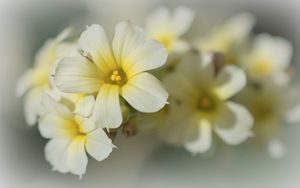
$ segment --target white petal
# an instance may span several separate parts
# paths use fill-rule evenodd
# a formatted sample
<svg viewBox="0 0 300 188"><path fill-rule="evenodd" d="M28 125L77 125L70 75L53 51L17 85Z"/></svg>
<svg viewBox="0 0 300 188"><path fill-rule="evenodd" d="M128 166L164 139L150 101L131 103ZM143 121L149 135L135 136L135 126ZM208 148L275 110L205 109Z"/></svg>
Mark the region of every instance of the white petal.
<svg viewBox="0 0 300 188"><path fill-rule="evenodd" d="M229 34L233 41L232 42L238 43L243 41L248 36L252 29L255 23L255 18L252 14L248 13L241 13L229 19L227 23L225 24L224 28L227 34Z"/></svg>
<svg viewBox="0 0 300 188"><path fill-rule="evenodd" d="M142 29L128 22L122 22L117 25L113 42L113 49L117 62L120 62L122 64L122 68L126 71L127 77L131 77L138 73L145 71L150 70L157 68L161 66L166 62L167 54L165 50L162 45L153 40L149 40L145 41L144 33Z"/></svg>
<svg viewBox="0 0 300 188"><path fill-rule="evenodd" d="M57 102L51 97L47 94L44 94L42 99L41 104L43 107L46 114L48 113L63 117L64 118L68 119L72 117L72 114L70 110L65 106Z"/></svg>
<svg viewBox="0 0 300 188"><path fill-rule="evenodd" d="M53 169L63 173L70 172L76 175L82 176L85 172L88 161L87 156L85 152L84 145L85 147L84 142L85 140L80 137L71 140L69 139L54 139L50 140L46 146L45 152L46 158L48 161L53 167Z"/></svg>
<svg viewBox="0 0 300 188"><path fill-rule="evenodd" d="M231 102L227 102L223 107L218 115L218 119L214 122L214 129L217 134L222 138L222 140L228 144L233 145L241 144L243 142L248 138L253 135L251 129L253 125L253 119L251 115L246 108L236 103Z"/></svg>
<svg viewBox="0 0 300 188"><path fill-rule="evenodd" d="M98 92L102 82L100 78L101 73L100 72L96 65L81 58L75 57L69 57L63 59L57 66L54 79L57 88L66 93L91 93Z"/></svg>
<svg viewBox="0 0 300 188"><path fill-rule="evenodd" d="M128 103L137 110L141 112L155 112L161 109L167 102L168 94L161 84L160 81L150 74L148 73L142 73L135 76L128 81L121 89L121 94Z"/></svg>
<svg viewBox="0 0 300 188"><path fill-rule="evenodd" d="M140 28L132 24L128 21L126 22L122 22L118 23L115 29L115 32L112 44L114 54L117 61L117 62L121 62L125 61L125 59L132 51L145 42L145 38L144 31Z"/></svg>
<svg viewBox="0 0 300 188"><path fill-rule="evenodd" d="M93 119L91 118L87 118L77 115L75 116L75 120L77 124L78 125L81 132L85 133L89 133L89 132L94 130L96 127L97 129L97 127Z"/></svg>
<svg viewBox="0 0 300 188"><path fill-rule="evenodd" d="M168 55L164 47L159 43L153 40L148 40L143 44L137 47L127 58L127 59L126 63L122 63L125 70L129 70L130 71L126 72L129 78L139 73L146 71L155 69L162 66L166 63L167 57Z"/></svg>
<svg viewBox="0 0 300 188"><path fill-rule="evenodd" d="M171 13L169 9L165 7L160 7L154 11L146 20L146 29L147 33L151 35L155 35L166 27L168 27L165 29L169 30L171 19Z"/></svg>
<svg viewBox="0 0 300 188"><path fill-rule="evenodd" d="M179 40L181 39L177 40L176 41L173 46L172 49L174 53L183 53L188 51L191 47L189 43L183 40Z"/></svg>
<svg viewBox="0 0 300 188"><path fill-rule="evenodd" d="M87 152L94 158L99 161L101 161L108 157L110 153L111 153L114 146L112 143L112 142L106 134L101 128L99 128L94 131L90 133L87 135L86 146Z"/></svg>
<svg viewBox="0 0 300 188"><path fill-rule="evenodd" d="M199 153L203 153L209 150L211 146L212 142L212 135L211 124L206 120L200 120L198 127L198 137L196 140L185 143L185 148L189 151L195 154Z"/></svg>
<svg viewBox="0 0 300 188"><path fill-rule="evenodd" d="M214 91L219 97L223 99L227 99L231 97L237 93L245 87L246 83L246 77L244 71L239 68L236 67L231 65L228 65L224 67L219 74L215 83L214 90Z"/></svg>
<svg viewBox="0 0 300 188"><path fill-rule="evenodd" d="M66 28L60 33L58 35L55 39L56 42L60 42L64 40L71 35L71 34L73 30L73 28L69 27Z"/></svg>
<svg viewBox="0 0 300 188"><path fill-rule="evenodd" d="M112 53L111 47L107 39L104 29L99 25L93 24L84 31L81 35L79 41L79 45L82 50L89 56L91 56L90 59L91 57L93 61L98 67L98 68L105 72L108 70L112 70L116 68L116 63Z"/></svg>
<svg viewBox="0 0 300 188"><path fill-rule="evenodd" d="M197 87L195 87L194 82L190 80L183 74L177 73L179 74L170 74L166 76L164 80L164 84L166 87L171 96L175 97L175 98L190 104L193 103L194 103L194 101L198 96L198 92Z"/></svg>
<svg viewBox="0 0 300 188"><path fill-rule="evenodd" d="M92 117L101 127L106 128L116 128L120 126L122 122L122 115L119 100L119 86L107 84L104 84L101 88L96 99L96 102L94 108Z"/></svg>
<svg viewBox="0 0 300 188"><path fill-rule="evenodd" d="M51 139L47 144L45 148L45 157L48 162L53 166L53 170L56 170L62 173L64 173L68 172L68 169L67 158L65 154L67 149L70 144L72 140L71 139L61 138L57 138L55 139Z"/></svg>
<svg viewBox="0 0 300 188"><path fill-rule="evenodd" d="M291 43L285 39L279 37L275 37L268 34L260 34L255 38L254 47L257 52L257 53L261 54L262 58L270 58L270 59L273 63L274 68L275 73L281 72L286 70L290 63L292 56L293 48Z"/></svg>
<svg viewBox="0 0 300 188"><path fill-rule="evenodd" d="M185 33L190 27L192 23L194 16L194 12L189 9L190 8L184 7L177 7L174 12L173 18L174 32L175 32L177 36L179 36Z"/></svg>
<svg viewBox="0 0 300 188"><path fill-rule="evenodd" d="M34 70L27 70L29 71L25 72L19 80L16 87L16 95L19 97L25 94L25 92L27 92L30 88L34 86L35 82L34 75Z"/></svg>
<svg viewBox="0 0 300 188"><path fill-rule="evenodd" d="M93 106L94 108L95 98L92 96L89 96L85 97L79 101L78 102L76 105L75 113L80 115L84 117L88 117L92 114Z"/></svg>
<svg viewBox="0 0 300 188"><path fill-rule="evenodd" d="M39 121L39 130L42 136L46 138L50 138L59 137L63 138L64 137L68 137L77 134L78 130L77 126L74 121L65 118L56 114L46 114L45 116L41 117L41 119Z"/></svg>
<svg viewBox="0 0 300 188"><path fill-rule="evenodd" d="M42 112L42 103L41 105L43 94L43 89L41 88L34 88L36 89L32 89L30 92L29 91L25 97L24 102L24 110L26 123L29 125L34 125L37 121L38 117Z"/></svg>

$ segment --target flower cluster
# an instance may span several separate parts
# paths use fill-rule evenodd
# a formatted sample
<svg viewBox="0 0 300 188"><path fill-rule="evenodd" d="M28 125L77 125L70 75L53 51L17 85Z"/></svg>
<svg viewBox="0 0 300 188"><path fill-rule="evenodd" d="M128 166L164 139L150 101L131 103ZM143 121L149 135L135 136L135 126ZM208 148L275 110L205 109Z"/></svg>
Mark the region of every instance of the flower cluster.
<svg viewBox="0 0 300 188"><path fill-rule="evenodd" d="M95 159L101 161L108 157L115 147L113 143L116 136L122 132L132 137L138 130L154 133L164 141L184 148L194 154L207 152L212 148L214 133L226 144L238 145L248 140L266 146L271 155L275 157L282 156L284 149L279 137L281 124L299 122L300 112L298 102L298 90L291 86L291 66L292 46L287 40L267 34L254 35L251 31L255 22L254 16L247 13L238 15L219 25L205 35L187 40L184 35L190 28L196 14L186 7L178 7L173 12L165 7L161 7L148 16L144 29L128 21L121 22L116 25L112 40L108 39L102 26L95 24L89 26L78 36L73 36L70 29L65 30L55 38L47 41L37 54L34 66L21 77L16 90L18 96L25 95L24 106L25 118L28 125L38 125L41 135L49 140L45 148L45 157L54 169L62 173L68 172L81 176L85 173L88 161L87 153Z"/></svg>

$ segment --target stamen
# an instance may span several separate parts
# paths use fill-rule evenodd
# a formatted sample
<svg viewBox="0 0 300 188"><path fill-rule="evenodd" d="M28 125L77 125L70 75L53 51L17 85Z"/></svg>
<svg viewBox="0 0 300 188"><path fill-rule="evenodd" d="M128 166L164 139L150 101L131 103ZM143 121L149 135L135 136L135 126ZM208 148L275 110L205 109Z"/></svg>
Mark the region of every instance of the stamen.
<svg viewBox="0 0 300 188"><path fill-rule="evenodd" d="M114 71L113 72L110 78L112 81L118 81L122 80L122 77L120 76L118 71L116 70Z"/></svg>

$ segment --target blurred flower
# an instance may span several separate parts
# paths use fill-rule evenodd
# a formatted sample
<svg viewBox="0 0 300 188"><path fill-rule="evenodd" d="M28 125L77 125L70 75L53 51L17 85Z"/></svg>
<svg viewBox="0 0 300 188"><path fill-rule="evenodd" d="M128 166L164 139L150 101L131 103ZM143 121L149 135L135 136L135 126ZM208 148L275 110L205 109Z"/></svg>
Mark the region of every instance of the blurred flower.
<svg viewBox="0 0 300 188"><path fill-rule="evenodd" d="M55 82L57 87L62 91L68 93L82 93L89 94L98 93L95 106L93 113L93 118L102 126L108 128L116 128L120 126L122 122L122 116L119 98L119 94L133 107L137 110L143 112L155 112L162 108L167 102L168 94L155 77L145 71L151 70L160 67L166 62L167 54L162 46L158 43L152 40L146 40L142 29L128 22L120 22L116 27L112 45L110 45L103 29L100 25L93 25L87 28L81 35L79 41L79 45L82 51L82 57L72 57L64 58L58 65L55 74Z"/></svg>
<svg viewBox="0 0 300 188"><path fill-rule="evenodd" d="M52 70L52 66L69 51L72 45L71 43L62 42L71 32L70 28L67 28L54 39L48 40L42 48L38 52L35 60L34 67L25 72L25 73L20 79L18 83L16 88L16 92L17 96L21 96L26 94L24 107L25 117L28 125L34 125L36 122L38 117L41 113L43 111L41 107L41 102L44 92L51 92L51 95L55 96L57 93L51 86L49 79Z"/></svg>
<svg viewBox="0 0 300 188"><path fill-rule="evenodd" d="M54 170L64 173L70 172L81 177L85 173L88 160L86 152L90 154L94 158L99 161L101 161L108 157L114 146L111 141L102 128L98 128L93 120L89 117L93 107L95 100L93 96L89 96L83 99L75 112L71 112L65 105L58 103L48 95L44 95L42 102L46 112L39 121L39 129L42 136L51 140L47 144L45 150L45 155L48 162L52 165Z"/></svg>
<svg viewBox="0 0 300 188"><path fill-rule="evenodd" d="M293 88L272 83L273 82L269 82L265 84L255 85L249 85L236 96L236 101L245 106L251 113L254 118L254 130L255 136L252 140L256 142L256 145L266 147L271 157L282 157L285 153L285 146L282 142L280 138L282 133L282 125L286 125L295 123L300 122L300 109L297 109L300 103L299 89Z"/></svg>
<svg viewBox="0 0 300 188"><path fill-rule="evenodd" d="M290 42L282 38L278 37L274 37L268 34L261 34L256 36L253 43L253 47L251 50L246 52L242 59L242 65L245 69L248 75L252 80L259 81L268 80L272 80L280 84L286 84L289 80L289 76L287 72L289 67L292 55L292 50L293 50L292 46Z"/></svg>
<svg viewBox="0 0 300 188"><path fill-rule="evenodd" d="M251 131L253 120L249 112L242 106L234 102L228 100L241 90L246 84L246 76L242 70L232 65L228 65L217 71L215 65L212 61L212 54L205 54L201 56L197 55L192 55L186 58L183 62L179 64L175 72L167 76L164 82L171 96L177 102L170 107L176 108L173 115L174 119L170 123L170 131L184 146L188 150L193 153L202 153L210 149L212 142L212 129L225 143L233 145L240 144L253 134ZM170 135L165 135L173 140Z"/></svg>
<svg viewBox="0 0 300 188"><path fill-rule="evenodd" d="M181 36L187 32L191 25L194 17L194 12L189 9L185 7L177 7L172 14L167 7L160 7L150 15L148 17L146 20L146 32L149 37L154 39L162 43L169 53L179 53L186 52L190 47L189 43L181 39Z"/></svg>
<svg viewBox="0 0 300 188"><path fill-rule="evenodd" d="M245 42L251 31L255 23L255 19L253 15L248 13L242 13L231 18L223 24L216 27L210 32L205 36L199 37L193 45L200 51L208 52L210 51L223 53L225 57L225 62L228 64L239 64L237 61L237 57L239 53L241 47Z"/></svg>

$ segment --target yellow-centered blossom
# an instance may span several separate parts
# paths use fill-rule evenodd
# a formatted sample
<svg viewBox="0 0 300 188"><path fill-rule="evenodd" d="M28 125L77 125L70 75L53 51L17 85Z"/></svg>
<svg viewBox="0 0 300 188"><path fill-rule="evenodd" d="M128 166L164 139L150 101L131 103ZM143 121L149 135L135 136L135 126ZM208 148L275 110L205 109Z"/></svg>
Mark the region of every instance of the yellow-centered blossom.
<svg viewBox="0 0 300 188"><path fill-rule="evenodd" d="M255 22L255 18L251 14L247 13L243 13L235 16L231 18L223 24L214 28L209 34L199 37L194 43L194 45L199 51L210 52L210 51L217 52L224 54L226 64L240 64L237 61L238 55L241 47L245 42L251 31L253 27Z"/></svg>
<svg viewBox="0 0 300 188"><path fill-rule="evenodd" d="M42 100L42 104L45 109L45 114L39 119L39 129L42 136L51 140L46 144L45 153L46 159L53 167L53 169L63 173L71 172L70 173L81 176L85 173L88 161L86 152L98 161L101 161L108 157L114 147L110 139L103 130L102 128L98 128L95 123L90 117L95 100L93 96L89 96L82 99L75 112L71 112L69 108L61 103L57 103L54 99L47 95L45 95Z"/></svg>
<svg viewBox="0 0 300 188"><path fill-rule="evenodd" d="M49 93L53 96L58 97L59 94L52 88L51 83L49 77L52 70L52 66L70 50L72 44L64 42L62 42L70 33L70 29L66 29L54 39L48 40L44 45L38 52L35 59L34 67L25 72L25 73L20 79L18 83L16 88L16 92L17 96L21 96L25 94L24 108L25 116L26 121L28 125L34 125L37 121L38 116L42 113L41 103L42 97L45 92Z"/></svg>
<svg viewBox="0 0 300 188"><path fill-rule="evenodd" d="M158 41L163 44L163 45L169 53L179 53L186 52L190 47L188 43L181 39L182 35L186 33L190 27L194 17L194 12L189 9L185 7L177 7L172 13L169 8L164 7L160 7L147 17L145 29L148 36Z"/></svg>
<svg viewBox="0 0 300 188"><path fill-rule="evenodd" d="M254 119L254 129L255 137L251 140L260 147L265 147L269 153L271 157L282 157L285 153L285 146L280 137L282 136L283 129L283 125L298 123L300 122L300 105L299 88L289 88L284 85L280 85L270 82L258 85L249 85L242 91L236 96L236 101L244 105L249 110L252 115Z"/></svg>
<svg viewBox="0 0 300 188"><path fill-rule="evenodd" d="M279 84L287 84L289 80L289 76L287 72L289 67L292 55L292 46L290 42L284 39L279 37L275 37L268 34L260 34L255 37L252 49L243 56L241 61L243 66L247 73L247 74L252 80L257 81L273 80Z"/></svg>
<svg viewBox="0 0 300 188"><path fill-rule="evenodd" d="M63 59L57 66L54 79L56 85L62 92L69 93L97 94L95 106L93 112L93 118L102 126L108 128L116 128L120 126L122 122L122 117L119 99L120 95L135 109L142 112L155 112L162 108L167 102L168 94L161 84L160 81L150 74L144 71L155 69L166 63L167 54L162 45L153 40L146 40L142 29L128 22L122 22L116 25L114 37L111 45L108 41L105 33L103 29L100 25L93 25L87 28L81 35L79 39L79 47L82 51L82 57L68 57Z"/></svg>
<svg viewBox="0 0 300 188"><path fill-rule="evenodd" d="M164 82L171 96L176 102L169 106L171 109L171 119L163 131L165 135L171 142L183 145L188 150L193 153L203 153L210 149L212 142L212 130L226 143L233 145L239 144L246 140L252 134L251 130L253 122L252 116L244 107L237 103L230 101L230 98L240 91L246 84L246 77L243 71L235 66L231 65L226 66L217 73L212 58L212 54L197 55L193 54L184 59L178 66L175 72L167 76Z"/></svg>

